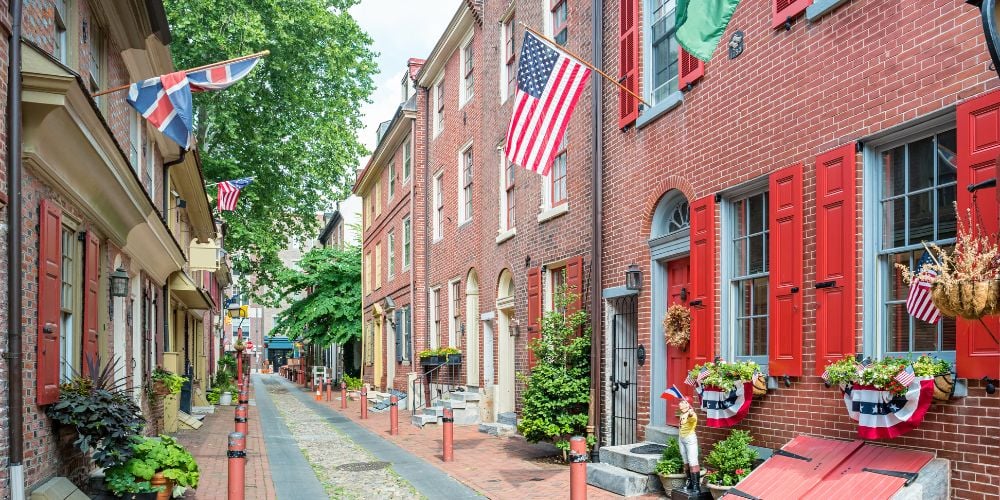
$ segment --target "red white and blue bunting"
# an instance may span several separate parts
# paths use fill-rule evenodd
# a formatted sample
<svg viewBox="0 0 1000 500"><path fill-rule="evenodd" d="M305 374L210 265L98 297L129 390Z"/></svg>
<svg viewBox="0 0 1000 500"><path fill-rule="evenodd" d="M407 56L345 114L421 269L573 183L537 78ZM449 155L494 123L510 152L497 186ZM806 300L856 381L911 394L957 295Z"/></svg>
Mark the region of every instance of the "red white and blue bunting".
<svg viewBox="0 0 1000 500"><path fill-rule="evenodd" d="M735 426L748 414L753 395L753 387L751 381L738 381L733 389L728 391L717 387L705 386L699 388L701 399L701 407L706 413L705 426L715 428L726 428Z"/></svg>
<svg viewBox="0 0 1000 500"><path fill-rule="evenodd" d="M844 400L850 417L859 423L858 433L860 438L873 440L894 438L909 432L921 423L932 401L934 392L934 377L916 377L907 387L906 392L898 395L875 387L856 384L844 390Z"/></svg>

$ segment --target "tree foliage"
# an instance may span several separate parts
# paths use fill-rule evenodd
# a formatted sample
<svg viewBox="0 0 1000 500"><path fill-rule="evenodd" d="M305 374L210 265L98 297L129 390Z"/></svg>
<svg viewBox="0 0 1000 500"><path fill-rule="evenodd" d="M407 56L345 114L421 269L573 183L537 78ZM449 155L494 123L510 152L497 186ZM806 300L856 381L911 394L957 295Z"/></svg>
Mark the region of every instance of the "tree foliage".
<svg viewBox="0 0 1000 500"><path fill-rule="evenodd" d="M355 244L342 248L315 248L306 253L299 262L299 270L285 270L278 273L278 284L283 300L292 299L291 305L278 314L272 334L285 335L295 338L301 335L318 345L343 344L360 337L362 325L361 248Z"/></svg>
<svg viewBox="0 0 1000 500"><path fill-rule="evenodd" d="M245 80L223 91L195 94L195 132L207 182L253 176L256 180L242 192L237 210L222 214L229 226L226 244L238 273L256 274L259 282L271 282L282 267L277 255L293 239L302 239L318 228L315 213L349 194L359 158L367 153L354 133L362 128L360 108L373 91L372 75L377 69L369 37L347 11L358 0L165 0L173 38L171 49L176 67L189 68L268 49L272 51Z"/></svg>
<svg viewBox="0 0 1000 500"><path fill-rule="evenodd" d="M590 331L587 312L582 310L569 314L562 313L575 299L575 294L567 294L564 286L556 294L556 309L545 314L542 320L541 337L531 342L528 346L535 356L536 362L529 375L517 374L526 384L523 399L523 407L518 424L518 430L529 442L550 441L565 452L569 450L569 439L576 435L585 436L588 419L590 379Z"/></svg>

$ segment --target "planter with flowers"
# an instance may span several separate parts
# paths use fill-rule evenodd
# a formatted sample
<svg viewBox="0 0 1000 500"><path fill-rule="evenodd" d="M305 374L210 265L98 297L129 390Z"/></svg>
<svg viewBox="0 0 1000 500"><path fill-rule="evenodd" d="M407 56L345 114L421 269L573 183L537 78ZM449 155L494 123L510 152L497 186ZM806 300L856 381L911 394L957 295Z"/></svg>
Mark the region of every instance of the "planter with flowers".
<svg viewBox="0 0 1000 500"><path fill-rule="evenodd" d="M706 413L705 426L719 428L732 427L740 422L748 413L758 383L766 386L758 364L752 361L743 361L730 363L720 360L694 366L689 373L686 382L695 386L701 397L701 407Z"/></svg>
<svg viewBox="0 0 1000 500"><path fill-rule="evenodd" d="M676 438L671 438L666 445L655 467L655 471L658 476L665 491L668 492L675 488L683 488L685 482L686 476L683 472L684 468L683 460L681 456L678 442Z"/></svg>
<svg viewBox="0 0 1000 500"><path fill-rule="evenodd" d="M444 362L441 356L439 356L437 349L426 349L428 350L421 351L418 355L420 359L422 365L426 367L432 367L440 365Z"/></svg>
<svg viewBox="0 0 1000 500"><path fill-rule="evenodd" d="M438 350L438 355L442 358L445 365L454 366L461 365L462 359L461 351L457 348L453 347L445 347Z"/></svg>
<svg viewBox="0 0 1000 500"><path fill-rule="evenodd" d="M716 443L705 459L709 471L705 477L709 490L714 498L719 498L724 495L750 473L758 456L757 451L749 446L753 439L748 431L733 430L727 438Z"/></svg>
<svg viewBox="0 0 1000 500"><path fill-rule="evenodd" d="M192 455L172 437L162 435L158 437L135 437L131 446L132 454L128 461L105 470L105 480L110 491L124 497L153 494L157 500L162 500L182 496L187 488L196 488L199 481L199 468Z"/></svg>
<svg viewBox="0 0 1000 500"><path fill-rule="evenodd" d="M689 308L680 304L674 304L669 307L664 316L663 323L664 336L667 345L686 351L690 338L691 314Z"/></svg>

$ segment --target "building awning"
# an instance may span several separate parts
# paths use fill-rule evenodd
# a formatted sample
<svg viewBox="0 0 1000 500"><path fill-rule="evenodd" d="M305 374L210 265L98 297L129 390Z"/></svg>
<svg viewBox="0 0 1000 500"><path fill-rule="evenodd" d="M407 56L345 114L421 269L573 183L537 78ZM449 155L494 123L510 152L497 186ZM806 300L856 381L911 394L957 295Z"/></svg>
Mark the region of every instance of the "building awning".
<svg viewBox="0 0 1000 500"><path fill-rule="evenodd" d="M274 350L275 349L286 349L290 350L294 348L293 343L286 337L272 337L265 340L268 349Z"/></svg>
<svg viewBox="0 0 1000 500"><path fill-rule="evenodd" d="M190 309L201 310L210 310L215 309L215 305L210 295L203 289L197 286L188 274L182 271L173 274L170 279L170 293Z"/></svg>
<svg viewBox="0 0 1000 500"><path fill-rule="evenodd" d="M916 475L934 457L931 453L909 449L892 448L869 444L859 440L844 441L800 435L784 446L742 481L734 487L739 493L730 492L724 498L888 498L908 484Z"/></svg>

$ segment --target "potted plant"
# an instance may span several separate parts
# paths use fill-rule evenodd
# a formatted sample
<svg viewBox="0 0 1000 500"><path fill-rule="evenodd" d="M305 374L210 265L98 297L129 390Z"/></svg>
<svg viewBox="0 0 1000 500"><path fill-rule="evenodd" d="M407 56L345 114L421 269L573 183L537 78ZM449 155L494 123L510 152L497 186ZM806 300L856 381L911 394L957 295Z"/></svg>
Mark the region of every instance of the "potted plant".
<svg viewBox="0 0 1000 500"><path fill-rule="evenodd" d="M683 461L681 456L678 442L676 438L671 438L668 442L657 463L655 468L655 472L659 477L664 490L669 493L673 488L683 488L685 481L685 475L683 472Z"/></svg>
<svg viewBox="0 0 1000 500"><path fill-rule="evenodd" d="M196 488L199 480L199 468L192 455L172 437L162 435L155 438L135 437L131 445L132 455L128 461L110 468L106 470L105 480L110 491L121 496L156 492L156 500L163 500L183 495L186 488Z"/></svg>
<svg viewBox="0 0 1000 500"><path fill-rule="evenodd" d="M727 438L716 443L706 458L706 462L711 470L706 476L707 484L713 498L719 498L749 474L758 456L757 451L749 446L753 438L748 431L733 430Z"/></svg>
<svg viewBox="0 0 1000 500"><path fill-rule="evenodd" d="M461 352L458 348L452 347L447 347L439 349L438 354L439 356L443 357L444 364L452 366L456 365L460 365L462 361L462 356Z"/></svg>
<svg viewBox="0 0 1000 500"><path fill-rule="evenodd" d="M184 377L163 369L158 366L153 372L151 377L153 381L153 386L154 394L161 397L173 394L179 394L183 385L188 379Z"/></svg>
<svg viewBox="0 0 1000 500"><path fill-rule="evenodd" d="M421 364L425 366L436 366L442 364L442 360L439 354L437 349L426 349L428 350L421 351L418 355L421 361Z"/></svg>
<svg viewBox="0 0 1000 500"><path fill-rule="evenodd" d="M668 345L679 348L685 352L690 339L691 314L689 309L683 305L679 304L674 304L669 307L664 316L663 325L665 340Z"/></svg>
<svg viewBox="0 0 1000 500"><path fill-rule="evenodd" d="M703 370L707 371L702 378L701 384L707 388L713 388L723 391L731 391L739 383L753 381L754 377L761 372L758 364L752 361L725 362L720 360L697 365L689 372L689 377L696 381Z"/></svg>
<svg viewBox="0 0 1000 500"><path fill-rule="evenodd" d="M930 376L934 377L934 392L933 399L939 401L945 401L949 400L954 392L955 382L953 374L953 367L951 362L925 354L919 357L913 364L914 375L919 376Z"/></svg>

